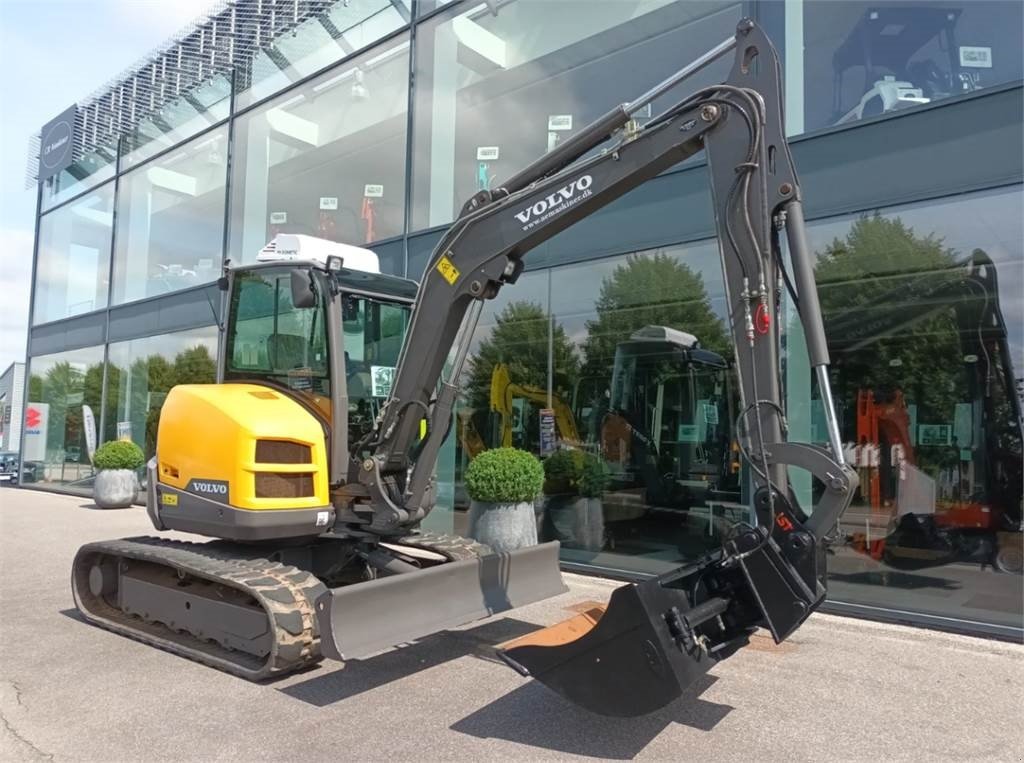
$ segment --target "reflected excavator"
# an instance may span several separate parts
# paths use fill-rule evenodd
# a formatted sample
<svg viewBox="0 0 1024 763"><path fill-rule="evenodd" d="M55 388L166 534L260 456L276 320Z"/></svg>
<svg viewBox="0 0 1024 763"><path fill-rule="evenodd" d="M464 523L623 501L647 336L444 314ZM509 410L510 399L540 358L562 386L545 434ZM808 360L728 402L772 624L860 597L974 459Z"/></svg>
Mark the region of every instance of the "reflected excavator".
<svg viewBox="0 0 1024 763"><path fill-rule="evenodd" d="M592 628L570 640L564 627L501 650L509 664L585 708L608 715L635 716L663 707L718 662L739 651L762 626L781 642L799 627L826 597L825 538L853 497L857 475L845 461L830 393L825 336L805 233L800 189L784 133L780 60L757 24L743 19L735 34L628 104L619 105L516 175L474 195L442 237L419 284L378 273L372 251L280 234L254 264L229 267L220 282L226 306L216 384L176 386L161 410L156 456L148 463L147 511L155 528L212 536L207 544L147 537L89 543L78 550L71 575L75 603L88 622L255 681L313 665L325 657L346 661L563 592L556 542L499 554L471 540L425 533L419 527L435 505L437 454L449 433L460 377L483 304L519 278L529 251L702 149L706 152L740 387L739 436L752 478L750 522L736 523L719 548L656 578L618 588ZM779 289L782 233L787 236L795 283L790 283L825 403L829 448L787 441L780 371ZM732 52L734 59L728 81L700 89L641 125L632 118L699 69ZM786 481L790 464L808 470L824 485L813 511L796 503Z"/></svg>
<svg viewBox="0 0 1024 763"><path fill-rule="evenodd" d="M552 394L548 405L549 397L547 391L537 387L512 382L507 365L503 363L496 363L492 372L490 391L490 407L497 419L496 423L497 435L494 439L503 447L513 447L513 434L523 427L523 422L518 420L515 399L523 399L542 407L550 407L553 412L559 442L566 447L581 447L582 443L571 408L557 395Z"/></svg>
<svg viewBox="0 0 1024 763"><path fill-rule="evenodd" d="M960 561L988 564L1004 572L1024 572L1024 536L1021 532L1021 482L1022 422L999 297L996 266L985 252L977 249L952 267L918 276L864 304L850 309L827 322L833 352L843 361L880 337L903 331L933 316L949 313L953 316L961 355L949 366L963 382L968 400L957 405L959 423L917 427L903 389L860 389L857 396L855 461L861 470L861 489L874 512L889 512L889 525L879 536L857 531L847 539L853 549L898 569L919 569ZM925 452L948 464L949 484L938 490L934 480L918 468Z"/></svg>
<svg viewBox="0 0 1024 763"><path fill-rule="evenodd" d="M613 467L613 491L642 491L642 505L677 511L702 504L709 496L733 486L739 468L729 431L736 417L735 394L728 361L717 353L701 347L697 337L684 331L662 326L646 326L634 332L627 341L617 344L608 403L601 422L601 454Z"/></svg>

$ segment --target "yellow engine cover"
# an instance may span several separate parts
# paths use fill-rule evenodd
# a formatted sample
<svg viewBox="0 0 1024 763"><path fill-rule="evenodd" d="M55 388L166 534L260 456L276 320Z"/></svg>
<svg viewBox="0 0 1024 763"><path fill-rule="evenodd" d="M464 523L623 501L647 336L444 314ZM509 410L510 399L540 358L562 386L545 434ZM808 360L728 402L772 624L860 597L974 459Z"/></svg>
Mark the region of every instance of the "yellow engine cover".
<svg viewBox="0 0 1024 763"><path fill-rule="evenodd" d="M255 510L307 509L329 505L329 493L326 446L322 425L302 405L281 393L264 386L232 383L209 385L178 385L170 391L161 410L157 442L157 470L160 483L188 492L226 491L226 502L233 508Z"/></svg>

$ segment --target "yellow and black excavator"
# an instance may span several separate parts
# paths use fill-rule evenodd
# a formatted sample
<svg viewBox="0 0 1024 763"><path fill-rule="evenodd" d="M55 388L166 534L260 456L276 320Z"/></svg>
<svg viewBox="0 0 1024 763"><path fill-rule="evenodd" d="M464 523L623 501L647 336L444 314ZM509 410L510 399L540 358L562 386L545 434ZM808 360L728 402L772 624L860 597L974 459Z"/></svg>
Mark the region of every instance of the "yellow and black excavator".
<svg viewBox="0 0 1024 763"><path fill-rule="evenodd" d="M542 407L547 406L549 399L547 391L530 385L515 383L510 378L508 367L505 363L497 363L492 372L490 391L490 411L496 415L497 441L501 447L512 447L516 428L516 399L524 399ZM552 394L550 400L559 441L567 447L580 447L582 443L571 408L557 395Z"/></svg>
<svg viewBox="0 0 1024 763"><path fill-rule="evenodd" d="M421 533L419 525L434 507L436 456L450 428L459 379L483 303L519 278L528 251L698 151L706 150L741 394L737 426L750 476L750 520L733 527L720 548L655 579L616 588L606 610L589 631L572 641L560 630L503 650L507 662L584 707L607 715L640 715L667 703L712 666L744 646L755 629L765 627L780 641L795 630L826 596L824 540L853 495L857 474L844 463L827 374L828 358L797 181L783 129L780 63L771 43L756 24L744 19L735 34L632 102L616 107L513 177L473 196L438 245L419 284L375 272L365 250L341 247L310 254L312 242L280 235L253 264L227 268L219 284L226 297L216 384L173 387L161 411L156 454L148 465L147 511L155 529L186 531L214 538L206 544L148 537L89 543L77 551L71 583L77 607L89 622L253 680L312 665L323 658L350 659L564 592L556 542L498 554L470 540ZM785 281L796 302L825 406L830 448L787 441L780 387L779 284L784 283L778 238L785 230L796 284ZM698 90L640 126L632 117L696 71L734 51L734 64L727 82ZM808 470L824 484L813 512L798 505L785 477L790 464Z"/></svg>

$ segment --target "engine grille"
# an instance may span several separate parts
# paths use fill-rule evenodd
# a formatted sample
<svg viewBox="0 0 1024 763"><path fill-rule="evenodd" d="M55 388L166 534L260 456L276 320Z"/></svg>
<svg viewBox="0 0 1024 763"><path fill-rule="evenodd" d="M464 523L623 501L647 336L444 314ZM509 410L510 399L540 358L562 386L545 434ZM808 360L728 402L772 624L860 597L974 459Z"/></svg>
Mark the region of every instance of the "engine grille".
<svg viewBox="0 0 1024 763"><path fill-rule="evenodd" d="M268 440L256 440L255 460L259 463L304 464L312 463L311 446L288 441Z"/></svg>
<svg viewBox="0 0 1024 763"><path fill-rule="evenodd" d="M285 473L261 472L255 474L255 497L260 498L289 498L310 497L314 496L313 473Z"/></svg>

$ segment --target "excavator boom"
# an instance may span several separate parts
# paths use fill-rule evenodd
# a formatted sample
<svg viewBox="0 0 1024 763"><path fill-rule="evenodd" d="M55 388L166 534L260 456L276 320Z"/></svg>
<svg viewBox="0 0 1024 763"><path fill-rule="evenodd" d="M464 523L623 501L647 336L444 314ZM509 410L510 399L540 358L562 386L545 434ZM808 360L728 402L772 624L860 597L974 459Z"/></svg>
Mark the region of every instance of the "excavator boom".
<svg viewBox="0 0 1024 763"><path fill-rule="evenodd" d="M462 367L482 304L520 276L528 251L663 171L704 149L706 153L741 397L737 434L749 468L750 521L736 525L720 549L655 579L615 590L607 611L508 645L502 654L511 665L585 707L610 715L635 715L667 703L716 662L741 648L756 627L766 627L778 642L789 636L824 599L826 590L824 540L851 501L858 477L845 463L829 385L828 356L810 255L806 244L800 189L783 127L781 68L772 43L751 20L742 20L735 35L631 103L620 105L498 188L475 195L439 243L424 274L391 391L374 431L369 455L352 468L374 513L371 528L383 533L420 521L431 509L435 460L448 428ZM825 411L829 449L787 440L780 372L780 296L785 281L800 318ZM699 90L640 127L631 115L702 67L731 52L735 58L727 82ZM806 469L825 486L815 508L798 506L787 482L786 468ZM786 232L794 285L785 270L778 238ZM418 443L424 410L429 414L426 438ZM453 347L455 360L446 379L441 374Z"/></svg>

